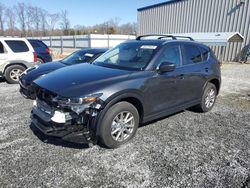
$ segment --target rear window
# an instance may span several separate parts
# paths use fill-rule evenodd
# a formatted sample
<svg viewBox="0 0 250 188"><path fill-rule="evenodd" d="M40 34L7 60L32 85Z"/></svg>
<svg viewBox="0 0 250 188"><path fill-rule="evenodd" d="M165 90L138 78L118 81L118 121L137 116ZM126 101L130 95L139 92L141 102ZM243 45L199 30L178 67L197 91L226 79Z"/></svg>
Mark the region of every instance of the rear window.
<svg viewBox="0 0 250 188"><path fill-rule="evenodd" d="M25 42L24 41L16 40L5 40L5 41L10 48L13 52L18 52L16 53L21 52L28 52L29 50L29 49Z"/></svg>
<svg viewBox="0 0 250 188"><path fill-rule="evenodd" d="M33 48L37 48L44 47L46 48L47 46L41 41L29 41Z"/></svg>
<svg viewBox="0 0 250 188"><path fill-rule="evenodd" d="M195 47L197 46L189 45L185 45L184 48L184 53L185 61L183 62L185 66L186 65L193 64L202 62L203 61L201 52L200 52L199 48Z"/></svg>
<svg viewBox="0 0 250 188"><path fill-rule="evenodd" d="M42 47L39 43L35 42L31 41L33 42L30 42L33 48L37 48Z"/></svg>

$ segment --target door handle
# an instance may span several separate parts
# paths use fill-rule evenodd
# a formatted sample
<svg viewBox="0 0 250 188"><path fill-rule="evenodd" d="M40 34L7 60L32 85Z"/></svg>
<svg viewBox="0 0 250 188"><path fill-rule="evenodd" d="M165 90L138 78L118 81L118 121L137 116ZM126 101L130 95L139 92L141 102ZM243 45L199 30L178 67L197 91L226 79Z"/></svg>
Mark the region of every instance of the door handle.
<svg viewBox="0 0 250 188"><path fill-rule="evenodd" d="M205 72L208 72L210 70L207 68L205 68Z"/></svg>

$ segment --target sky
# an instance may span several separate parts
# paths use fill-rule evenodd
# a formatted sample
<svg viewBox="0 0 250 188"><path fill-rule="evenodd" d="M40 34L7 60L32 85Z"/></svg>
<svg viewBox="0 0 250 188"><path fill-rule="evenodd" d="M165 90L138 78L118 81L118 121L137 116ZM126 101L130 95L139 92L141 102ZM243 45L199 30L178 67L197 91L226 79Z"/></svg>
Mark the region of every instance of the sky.
<svg viewBox="0 0 250 188"><path fill-rule="evenodd" d="M72 26L79 25L92 26L96 24L102 23L116 17L120 18L120 25L129 22L137 22L137 9L143 7L159 3L164 2L164 0L1 0L0 2L6 6L9 7L13 6L21 2L42 8L46 10L50 13L60 12L60 10L67 10L69 14L69 18Z"/></svg>

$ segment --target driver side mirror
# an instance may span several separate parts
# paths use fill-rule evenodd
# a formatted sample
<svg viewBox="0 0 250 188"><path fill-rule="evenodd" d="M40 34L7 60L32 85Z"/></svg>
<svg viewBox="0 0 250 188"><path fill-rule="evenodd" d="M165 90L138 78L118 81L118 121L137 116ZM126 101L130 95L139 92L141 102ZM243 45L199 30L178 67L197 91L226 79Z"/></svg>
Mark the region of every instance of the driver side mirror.
<svg viewBox="0 0 250 188"><path fill-rule="evenodd" d="M156 69L158 73L171 72L175 70L176 66L174 63L166 62L162 62L162 63L158 65Z"/></svg>

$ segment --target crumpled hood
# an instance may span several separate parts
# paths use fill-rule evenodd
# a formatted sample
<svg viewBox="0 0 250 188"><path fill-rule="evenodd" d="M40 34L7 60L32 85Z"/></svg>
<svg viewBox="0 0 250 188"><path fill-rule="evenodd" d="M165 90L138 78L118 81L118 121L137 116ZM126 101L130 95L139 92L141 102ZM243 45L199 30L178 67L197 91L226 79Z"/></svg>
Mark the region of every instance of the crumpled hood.
<svg viewBox="0 0 250 188"><path fill-rule="evenodd" d="M36 80L35 81L35 85L36 84L43 88L65 97L78 97L96 92L103 88L108 84L116 83L121 81L127 79L131 71L116 69L108 68L90 64L79 64L77 65L69 66L52 72Z"/></svg>
<svg viewBox="0 0 250 188"><path fill-rule="evenodd" d="M66 66L65 64L61 63L59 62L61 61L56 61L52 62L46 63L40 65L35 69L29 72L25 75L24 75L22 79L23 79L27 82L30 83L32 82L39 77L46 74L58 69Z"/></svg>

